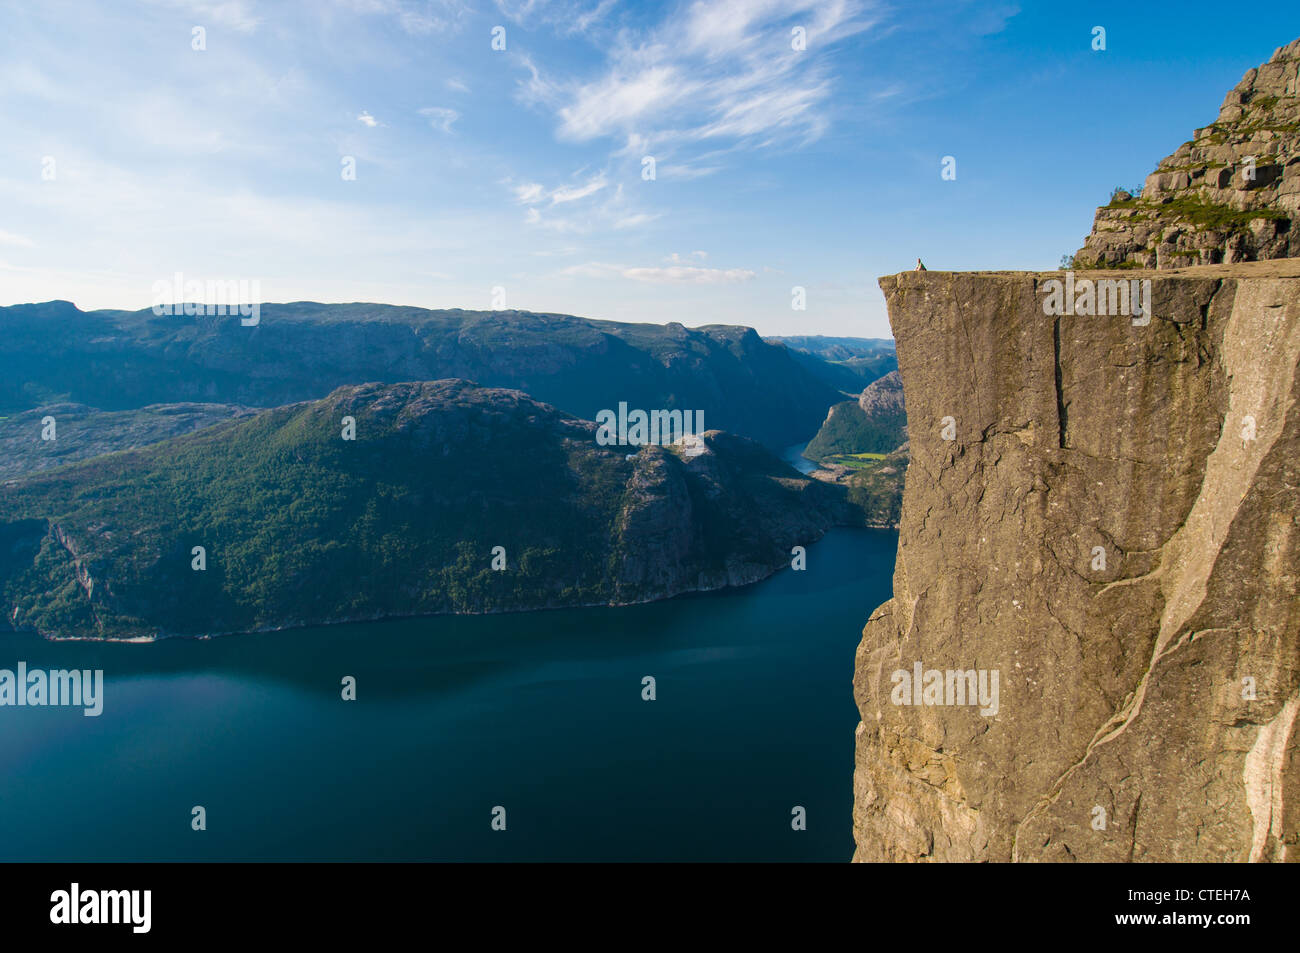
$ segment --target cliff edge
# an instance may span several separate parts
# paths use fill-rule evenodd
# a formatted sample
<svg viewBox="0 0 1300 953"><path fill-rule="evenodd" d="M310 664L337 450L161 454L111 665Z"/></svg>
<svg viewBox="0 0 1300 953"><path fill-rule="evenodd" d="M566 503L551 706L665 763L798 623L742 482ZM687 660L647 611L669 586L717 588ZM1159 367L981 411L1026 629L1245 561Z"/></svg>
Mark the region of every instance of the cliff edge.
<svg viewBox="0 0 1300 953"><path fill-rule="evenodd" d="M1148 318L1048 306L1058 274L909 272L882 279L907 399L911 443L892 599L872 613L857 654L854 688L859 711L854 806L855 861L1300 861L1300 374L1300 261L1278 260L1167 271L1090 273L1092 279L1150 280Z"/></svg>

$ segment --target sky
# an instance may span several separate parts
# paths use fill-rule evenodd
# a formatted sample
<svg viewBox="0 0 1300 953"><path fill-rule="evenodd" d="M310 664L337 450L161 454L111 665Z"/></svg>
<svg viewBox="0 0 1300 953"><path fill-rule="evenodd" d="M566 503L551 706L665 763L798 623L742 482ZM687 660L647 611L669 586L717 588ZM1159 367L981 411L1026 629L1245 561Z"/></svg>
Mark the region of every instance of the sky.
<svg viewBox="0 0 1300 953"><path fill-rule="evenodd" d="M1300 5L1271 4L1268 16L1224 14L1222 4L816 0L631 3L626 0L119 0L113 3L0 2L0 305L65 298L84 308L150 308L158 281L242 281L264 301L370 301L438 308L513 308L634 322L749 325L768 335L890 336L878 276L911 269L919 255L932 270L1050 269L1079 247L1114 186L1137 187L1158 161L1214 118L1225 94L1244 73L1300 34Z"/></svg>

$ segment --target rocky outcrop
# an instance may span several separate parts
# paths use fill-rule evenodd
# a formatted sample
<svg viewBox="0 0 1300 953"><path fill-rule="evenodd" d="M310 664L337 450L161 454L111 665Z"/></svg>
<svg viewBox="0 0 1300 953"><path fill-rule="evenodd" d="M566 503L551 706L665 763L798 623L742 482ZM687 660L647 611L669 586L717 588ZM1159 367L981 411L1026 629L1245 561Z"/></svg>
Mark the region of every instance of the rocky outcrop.
<svg viewBox="0 0 1300 953"><path fill-rule="evenodd" d="M1274 861L1300 858L1300 260L1117 274L1151 280L1152 319L1045 314L1046 274L909 272L882 279L907 396L911 460L906 480L893 598L871 614L857 654L854 688L859 711L854 806L855 859L867 861Z"/></svg>
<svg viewBox="0 0 1300 953"><path fill-rule="evenodd" d="M907 422L901 380L896 369L868 385L857 399L838 403L831 407L820 429L803 451L805 458L819 462L824 467L842 461L834 459L843 455L862 454L886 454L896 451L907 438Z"/></svg>
<svg viewBox="0 0 1300 953"><path fill-rule="evenodd" d="M1195 131L1194 138L1161 162L1145 182L1139 197L1118 190L1109 205L1097 210L1093 231L1074 258L1074 267L1135 267L1168 269L1192 265L1300 257L1300 228L1293 227L1300 212L1300 39L1278 49L1267 63L1249 71L1225 99L1215 123Z"/></svg>
<svg viewBox="0 0 1300 953"><path fill-rule="evenodd" d="M896 415L905 415L905 408L901 376L898 371L894 370L874 382L864 389L858 400L859 408L869 415L875 416Z"/></svg>

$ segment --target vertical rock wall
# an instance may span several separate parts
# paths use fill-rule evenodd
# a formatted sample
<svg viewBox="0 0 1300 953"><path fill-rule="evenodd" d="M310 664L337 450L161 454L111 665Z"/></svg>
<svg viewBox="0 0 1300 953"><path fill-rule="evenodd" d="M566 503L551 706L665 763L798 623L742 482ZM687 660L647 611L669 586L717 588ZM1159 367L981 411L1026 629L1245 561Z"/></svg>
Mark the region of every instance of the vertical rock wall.
<svg viewBox="0 0 1300 953"><path fill-rule="evenodd" d="M1300 341L1300 261L1112 274L1151 281L1152 321L1137 327L1129 316L1045 315L1043 285L1060 274L911 272L883 279L907 402L911 441L893 598L872 614L858 652L854 685L859 711L854 819L857 860L948 861L1267 861L1300 859ZM997 673L999 694L994 715L942 684L935 694L899 687L919 662L923 672Z"/></svg>

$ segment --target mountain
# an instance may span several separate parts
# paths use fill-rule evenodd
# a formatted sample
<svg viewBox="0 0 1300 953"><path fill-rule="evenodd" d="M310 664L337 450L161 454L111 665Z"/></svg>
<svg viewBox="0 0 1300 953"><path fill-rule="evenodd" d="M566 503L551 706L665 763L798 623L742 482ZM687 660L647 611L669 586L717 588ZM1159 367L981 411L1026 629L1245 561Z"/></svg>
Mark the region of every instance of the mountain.
<svg viewBox="0 0 1300 953"><path fill-rule="evenodd" d="M337 387L362 383L464 378L488 387L515 388L586 420L625 401L632 410L678 409L702 412L705 426L744 435L777 449L806 440L841 394L781 346L764 343L752 329L740 327L627 324L521 311L440 311L372 304L263 304L257 326L243 327L238 316L156 316L150 311L81 311L68 301L0 308L0 416L64 401L115 412L163 403L197 402L266 407L322 398Z"/></svg>
<svg viewBox="0 0 1300 953"><path fill-rule="evenodd" d="M1073 259L1075 268L1137 267L1167 269L1192 265L1300 257L1300 228L1293 227L1300 213L1300 51L1299 39L1277 50L1269 61L1247 72L1239 84L1227 94L1215 123L1195 131L1194 137L1161 162L1147 178L1138 196L1117 188L1109 205L1097 210L1093 231Z"/></svg>
<svg viewBox="0 0 1300 953"><path fill-rule="evenodd" d="M1053 274L907 272L881 279L899 349L909 420L910 454L892 599L871 613L858 651L854 688L860 714L853 823L859 861L1295 861L1300 790L1300 283L1300 261L1288 260L1135 273L1151 281L1152 317L1143 327L1127 316L1044 315L1043 285Z"/></svg>
<svg viewBox="0 0 1300 953"><path fill-rule="evenodd" d="M754 581L789 563L792 545L811 542L847 514L843 493L802 477L751 440L713 430L703 435L700 448L603 446L596 443L596 427L516 391L445 380L428 383L368 384L338 388L326 398L239 417L135 450L113 453L5 483L0 498L0 607L11 626L61 637L127 638L243 631L393 616L504 611L595 604L624 604ZM504 569L493 569L494 547L503 547ZM203 547L204 569L195 569L195 547ZM351 417L356 439L343 439Z"/></svg>
<svg viewBox="0 0 1300 953"><path fill-rule="evenodd" d="M892 371L865 388L857 400L838 403L832 406L823 425L804 451L804 457L821 463L836 455L869 453L884 454L898 449L907 439L907 427L901 379L897 371Z"/></svg>
<svg viewBox="0 0 1300 953"><path fill-rule="evenodd" d="M908 465L907 424L901 378L896 369L868 385L857 399L832 406L822 427L803 451L803 456L818 463L820 467L810 475L819 480L846 487L849 501L862 513L865 526L895 528L899 523L904 480Z"/></svg>
<svg viewBox="0 0 1300 953"><path fill-rule="evenodd" d="M897 368L897 361L893 340L816 336L767 337L766 342L781 344L790 349L795 359L821 380L838 390L854 394L871 382Z"/></svg>

